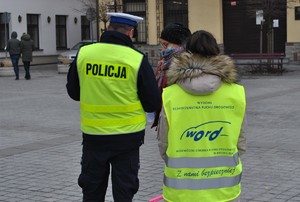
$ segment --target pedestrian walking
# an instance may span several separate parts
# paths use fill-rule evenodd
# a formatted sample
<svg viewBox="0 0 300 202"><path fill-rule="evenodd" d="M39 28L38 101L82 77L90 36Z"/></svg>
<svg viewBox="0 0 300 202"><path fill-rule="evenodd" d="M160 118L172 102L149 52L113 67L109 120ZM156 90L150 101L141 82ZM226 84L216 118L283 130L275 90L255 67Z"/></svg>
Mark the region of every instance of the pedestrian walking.
<svg viewBox="0 0 300 202"><path fill-rule="evenodd" d="M24 33L21 38L21 45L22 61L24 66L25 72L25 78L26 80L30 80L31 79L30 70L30 64L32 61L32 55L34 48L34 43L29 34Z"/></svg>
<svg viewBox="0 0 300 202"><path fill-rule="evenodd" d="M111 177L113 197L115 202L131 202L139 187L138 171L139 169L139 148L144 143L144 139L146 123L146 112L154 112L159 106L161 98L156 82L153 70L144 54L134 48L132 40L134 32L138 22L144 20L142 18L124 13L107 13L110 17L110 23L107 31L103 33L100 39L100 43L95 43L81 47L74 61L70 67L67 78L67 89L68 93L71 98L80 102L81 129L83 133L83 141L81 169L81 173L78 180L78 184L82 189L84 202L91 201L99 201L104 202L108 183L108 179L111 171Z"/></svg>
<svg viewBox="0 0 300 202"><path fill-rule="evenodd" d="M233 60L229 57L221 54L216 40L211 33L202 30L194 32L188 40L186 46L187 52L183 53L178 57L174 58L167 73L168 80L167 87L163 89L163 105L158 130L159 147L161 155L165 162L164 173L163 196L166 201L187 202L195 201L208 202L216 202L238 200L241 190L242 163L240 157L245 151L245 139L243 126L246 103L244 90L243 86L236 84L237 78L237 72Z"/></svg>
<svg viewBox="0 0 300 202"><path fill-rule="evenodd" d="M9 52L11 61L14 69L15 76L15 80L19 80L19 65L18 65L20 57L20 48L21 44L20 40L17 39L17 32L13 31L11 34L11 39L8 40L6 50Z"/></svg>
<svg viewBox="0 0 300 202"><path fill-rule="evenodd" d="M162 94L162 88L166 87L167 81L166 73L173 58L179 55L184 51L185 51L185 44L187 39L191 34L190 30L185 26L181 24L177 23L170 23L165 27L161 33L160 39L161 51L161 58L163 58L159 61L155 70L155 73L159 89ZM153 122L152 127L156 127L158 123L159 115L161 110L161 106L155 113L154 121Z"/></svg>

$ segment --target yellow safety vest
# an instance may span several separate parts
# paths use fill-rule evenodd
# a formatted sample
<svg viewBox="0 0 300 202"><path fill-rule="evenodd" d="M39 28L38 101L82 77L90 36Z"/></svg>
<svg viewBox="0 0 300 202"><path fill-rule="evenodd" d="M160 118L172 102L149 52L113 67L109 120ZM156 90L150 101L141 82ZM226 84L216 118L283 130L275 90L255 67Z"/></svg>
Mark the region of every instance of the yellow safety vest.
<svg viewBox="0 0 300 202"><path fill-rule="evenodd" d="M78 53L77 64L80 86L80 106L81 130L85 133L95 135L104 135L123 134L141 131L145 129L146 123L146 117L145 112L138 97L137 90L137 74L143 58L143 55L129 47L118 45L102 43L97 43L82 47Z"/></svg>
<svg viewBox="0 0 300 202"><path fill-rule="evenodd" d="M189 94L176 84L163 89L163 105L169 126L167 156L164 172L164 176L163 195L165 200L171 202L223 202L232 200L238 197L241 191L240 183L242 171L242 164L238 155L237 145L240 131L244 116L246 104L244 89L242 86L235 84L224 84L216 91L210 95L202 96L197 96Z"/></svg>

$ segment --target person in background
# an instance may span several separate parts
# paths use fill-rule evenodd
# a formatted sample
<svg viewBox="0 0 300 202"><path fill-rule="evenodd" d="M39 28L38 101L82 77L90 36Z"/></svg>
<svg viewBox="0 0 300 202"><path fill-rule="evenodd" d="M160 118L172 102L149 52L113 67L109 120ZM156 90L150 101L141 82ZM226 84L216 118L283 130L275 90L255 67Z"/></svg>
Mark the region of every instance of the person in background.
<svg viewBox="0 0 300 202"><path fill-rule="evenodd" d="M30 70L30 64L32 61L32 53L34 49L34 43L29 34L23 33L22 37L21 38L21 45L22 61L24 66L25 72L25 78L26 80L30 80L31 79Z"/></svg>
<svg viewBox="0 0 300 202"><path fill-rule="evenodd" d="M216 40L211 33L201 30L193 33L187 42L186 47L187 51L173 60L167 73L168 80L167 87L162 91L163 107L158 128L158 144L161 155L165 163L164 171L163 196L166 201L187 202L193 201L210 202L237 201L241 191L242 164L240 157L245 151L244 121L246 104L245 92L243 86L237 84L237 72L233 60L229 57L221 54Z"/></svg>
<svg viewBox="0 0 300 202"><path fill-rule="evenodd" d="M161 92L164 87L166 87L167 80L166 73L173 58L179 55L184 51L185 51L185 43L187 39L191 34L190 30L188 28L181 24L177 23L170 23L165 27L161 33L160 39L161 49L161 55L162 59L159 61L155 70L155 73L158 84L158 86ZM152 128L157 126L160 112L161 111L161 107L155 112L154 116L154 120L152 126Z"/></svg>
<svg viewBox="0 0 300 202"><path fill-rule="evenodd" d="M14 70L15 76L15 80L19 80L19 67L18 65L20 57L20 48L21 44L20 40L17 39L17 32L13 31L11 34L11 39L8 40L6 50L9 51L10 57Z"/></svg>
<svg viewBox="0 0 300 202"><path fill-rule="evenodd" d="M66 86L69 96L80 103L81 129L83 133L81 172L78 181L79 186L83 189L83 202L91 201L104 202L108 183L108 179L111 171L111 176L113 196L115 202L131 202L139 187L138 171L140 162L139 159L139 148L144 143L144 139L146 123L146 112L153 112L159 107L161 98L157 85L152 67L150 65L146 56L134 48L132 40L134 33L134 29L142 18L124 13L107 13L110 17L110 23L107 31L103 33L100 39L100 43L95 43L81 47L73 63L71 63L67 78L68 81Z"/></svg>

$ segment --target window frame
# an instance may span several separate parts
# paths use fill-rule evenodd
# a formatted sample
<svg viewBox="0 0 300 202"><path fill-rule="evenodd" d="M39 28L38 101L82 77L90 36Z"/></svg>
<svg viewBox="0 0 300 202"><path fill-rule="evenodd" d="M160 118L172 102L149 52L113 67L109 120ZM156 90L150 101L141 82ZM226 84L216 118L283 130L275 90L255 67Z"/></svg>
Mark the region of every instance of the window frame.
<svg viewBox="0 0 300 202"><path fill-rule="evenodd" d="M185 25L187 28L188 26L188 0L175 0L177 1L171 0L164 0L163 3L163 16L164 28L167 24L172 23L179 23ZM176 4L180 4L180 2L187 5L184 6L178 6L179 9L176 9L176 7L173 7L176 2L179 2Z"/></svg>
<svg viewBox="0 0 300 202"><path fill-rule="evenodd" d="M300 20L300 6L295 6L295 20Z"/></svg>
<svg viewBox="0 0 300 202"><path fill-rule="evenodd" d="M91 38L91 29L90 24L91 24L89 20L85 17L87 16L81 16L81 40L90 40Z"/></svg>
<svg viewBox="0 0 300 202"><path fill-rule="evenodd" d="M147 5L145 0L123 0L123 12L137 16L142 17L144 20L138 23L137 28L136 30L135 28L135 35L133 39L133 42L137 44L146 44L147 42L148 31L147 27L146 18ZM129 6L132 6L132 9L128 9L129 4L132 4ZM137 5L134 7L135 3ZM143 10L138 10L141 9Z"/></svg>
<svg viewBox="0 0 300 202"><path fill-rule="evenodd" d="M65 15L57 15L55 16L56 34L56 49L59 50L67 50L67 16ZM61 19L64 22L62 23L61 24Z"/></svg>
<svg viewBox="0 0 300 202"><path fill-rule="evenodd" d="M39 21L40 15L38 14L27 14L27 32L31 37L32 41L33 39L35 49L40 49L39 36Z"/></svg>
<svg viewBox="0 0 300 202"><path fill-rule="evenodd" d="M9 23L2 23L2 17L4 14L4 12L3 12L1 13L0 14L0 31L1 29L0 34L0 51L5 51L4 49L6 46L5 42L8 43L7 42L9 39L9 34L10 32L9 27ZM5 34L5 26L6 28L6 37Z"/></svg>

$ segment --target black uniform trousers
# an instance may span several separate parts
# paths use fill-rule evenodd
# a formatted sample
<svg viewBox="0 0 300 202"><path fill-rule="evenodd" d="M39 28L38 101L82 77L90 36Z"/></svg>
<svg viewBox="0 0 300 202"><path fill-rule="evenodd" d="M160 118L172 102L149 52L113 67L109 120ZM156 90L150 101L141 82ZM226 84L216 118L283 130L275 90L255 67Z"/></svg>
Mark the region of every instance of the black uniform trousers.
<svg viewBox="0 0 300 202"><path fill-rule="evenodd" d="M108 184L108 180L111 170L111 176L113 196L115 202L131 202L139 187L138 171L139 169L139 147L129 151L101 151L89 150L83 149L81 167L81 173L78 179L78 185L82 188L83 196L83 202L105 202L105 196Z"/></svg>

